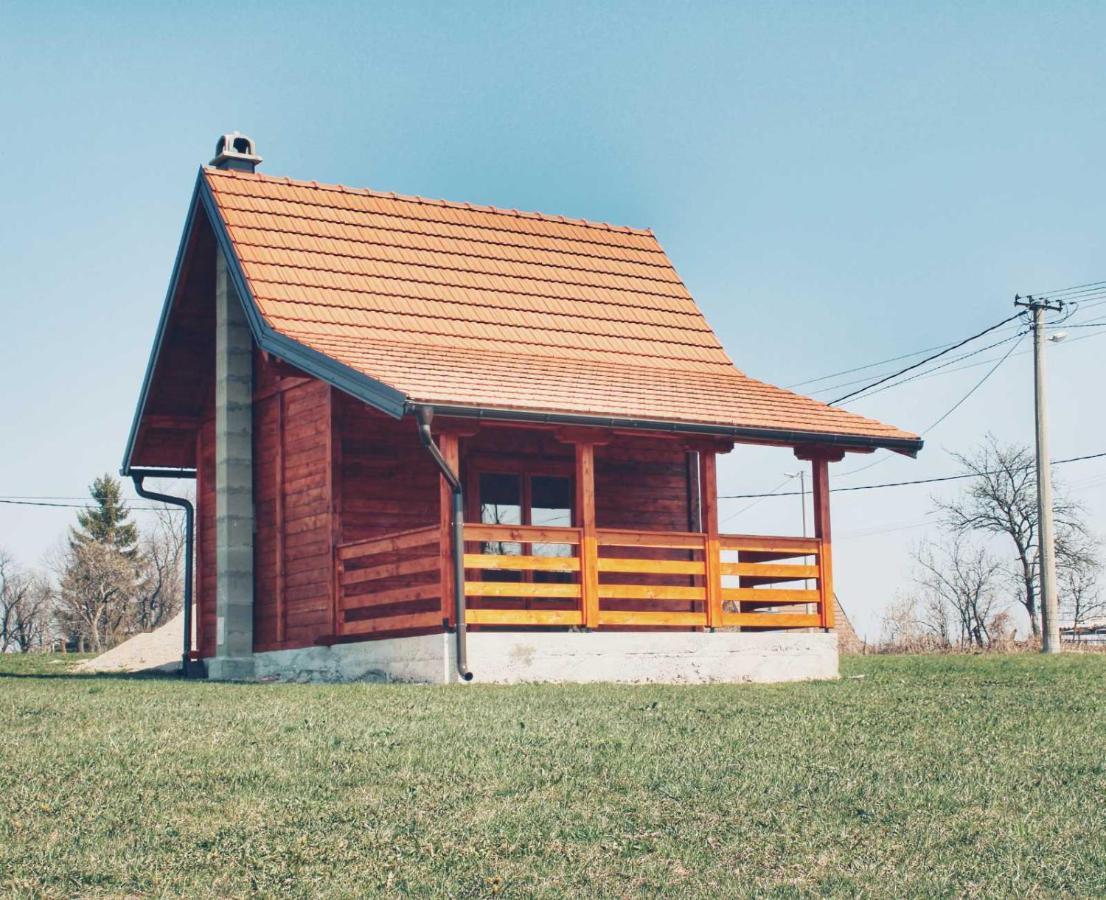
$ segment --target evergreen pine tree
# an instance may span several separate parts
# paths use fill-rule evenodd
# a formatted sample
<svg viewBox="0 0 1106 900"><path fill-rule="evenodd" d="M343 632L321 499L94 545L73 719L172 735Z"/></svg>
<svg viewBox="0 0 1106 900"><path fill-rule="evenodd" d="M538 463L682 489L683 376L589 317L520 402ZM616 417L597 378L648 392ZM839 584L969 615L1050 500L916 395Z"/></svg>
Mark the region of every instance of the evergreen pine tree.
<svg viewBox="0 0 1106 900"><path fill-rule="evenodd" d="M138 532L136 524L129 520L130 511L123 500L119 481L108 473L94 480L89 489L96 506L77 513L78 527L70 529L70 544L74 549L92 542L110 546L132 560L138 555Z"/></svg>

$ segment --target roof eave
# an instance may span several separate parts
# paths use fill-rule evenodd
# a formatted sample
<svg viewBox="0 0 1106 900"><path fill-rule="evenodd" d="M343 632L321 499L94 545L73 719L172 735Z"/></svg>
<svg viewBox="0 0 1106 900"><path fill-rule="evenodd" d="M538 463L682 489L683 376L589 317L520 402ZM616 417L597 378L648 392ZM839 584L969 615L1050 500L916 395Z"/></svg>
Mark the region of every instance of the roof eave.
<svg viewBox="0 0 1106 900"><path fill-rule="evenodd" d="M436 416L470 418L493 421L542 423L685 434L729 437L739 441L793 445L825 445L862 452L884 449L915 458L925 443L919 438L904 438L725 425L575 414L469 406L428 402L409 405L412 410L416 405L430 408Z"/></svg>

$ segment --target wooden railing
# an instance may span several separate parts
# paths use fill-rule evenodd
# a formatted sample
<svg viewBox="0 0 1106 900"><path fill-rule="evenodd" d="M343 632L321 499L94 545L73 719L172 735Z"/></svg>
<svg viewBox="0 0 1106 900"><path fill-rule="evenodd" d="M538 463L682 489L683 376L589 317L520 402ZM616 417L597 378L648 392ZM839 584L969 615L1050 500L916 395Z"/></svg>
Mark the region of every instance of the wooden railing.
<svg viewBox="0 0 1106 900"><path fill-rule="evenodd" d="M822 594L822 546L820 540L804 538L720 535L714 540L702 533L597 529L595 560L581 558L582 529L494 525L466 525L466 618L472 625L688 628L719 627L766 628L832 627L832 605ZM583 588L588 564L596 567L598 604L589 622Z"/></svg>
<svg viewBox="0 0 1106 900"><path fill-rule="evenodd" d="M577 528L548 528L532 526L465 525L466 549L472 548L477 552L466 552L464 559L465 571L466 623L476 625L579 626L584 624L580 578L581 563L578 553L582 531ZM517 552L502 552L509 548Z"/></svg>
<svg viewBox="0 0 1106 900"><path fill-rule="evenodd" d="M808 538L718 535L687 532L647 532L619 529L596 529L595 559L582 557L583 529L500 525L465 525L465 566L466 623L473 626L627 628L800 628L832 626L832 604L822 592L824 560L821 541ZM339 545L336 556L338 635L370 637L442 628L450 617L451 599L442 595L441 529L436 526ZM584 596L588 565L593 566L597 601L589 617Z"/></svg>
<svg viewBox="0 0 1106 900"><path fill-rule="evenodd" d="M340 636L357 635L372 636L398 632L441 628L443 623L440 541L440 529L436 526L338 545L336 554L337 632Z"/></svg>

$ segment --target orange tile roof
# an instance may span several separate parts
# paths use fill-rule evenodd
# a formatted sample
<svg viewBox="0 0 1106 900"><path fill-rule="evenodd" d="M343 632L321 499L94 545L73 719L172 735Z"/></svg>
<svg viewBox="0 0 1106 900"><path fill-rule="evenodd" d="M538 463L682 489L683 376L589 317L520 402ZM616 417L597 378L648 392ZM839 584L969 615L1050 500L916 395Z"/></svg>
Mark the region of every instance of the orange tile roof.
<svg viewBox="0 0 1106 900"><path fill-rule="evenodd" d="M272 329L402 393L412 403L509 411L576 415L865 438L892 443L915 440L917 436L747 377L732 363L651 231L566 218L207 168L203 173L259 314Z"/></svg>

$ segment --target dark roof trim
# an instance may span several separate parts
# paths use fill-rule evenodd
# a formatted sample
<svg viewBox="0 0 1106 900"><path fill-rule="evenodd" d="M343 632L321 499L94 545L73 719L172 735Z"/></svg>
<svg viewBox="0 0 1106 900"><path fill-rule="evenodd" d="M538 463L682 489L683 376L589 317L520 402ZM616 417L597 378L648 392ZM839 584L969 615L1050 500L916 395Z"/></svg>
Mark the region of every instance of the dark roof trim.
<svg viewBox="0 0 1106 900"><path fill-rule="evenodd" d="M197 210L202 208L227 263L228 272L240 299L254 340L264 350L395 418L402 417L406 407L406 396L395 388L367 376L274 330L260 315L201 167L198 174L157 329L153 348L146 370L126 446L120 474L126 477L133 473L131 463L142 417L146 406L153 377L167 328L172 304L178 290L187 246L196 220Z"/></svg>
<svg viewBox="0 0 1106 900"><path fill-rule="evenodd" d="M625 419L613 417L589 416L572 414L519 411L427 403L416 405L429 407L436 416L451 417L476 418L481 420L543 423L669 432L682 434L721 436L748 441L777 443L788 445L825 445L861 451L884 449L915 457L923 445L922 439L886 438L828 433L686 423L657 420ZM413 412L415 405L410 405L408 411Z"/></svg>
<svg viewBox="0 0 1106 900"><path fill-rule="evenodd" d="M126 446L120 473L124 477L129 476L131 469L130 462L132 457L140 423L148 398L150 388L166 330L173 299L176 295L187 245L194 225L200 181L199 177L193 190L183 231L176 256L161 314L155 335L154 345L147 366Z"/></svg>

